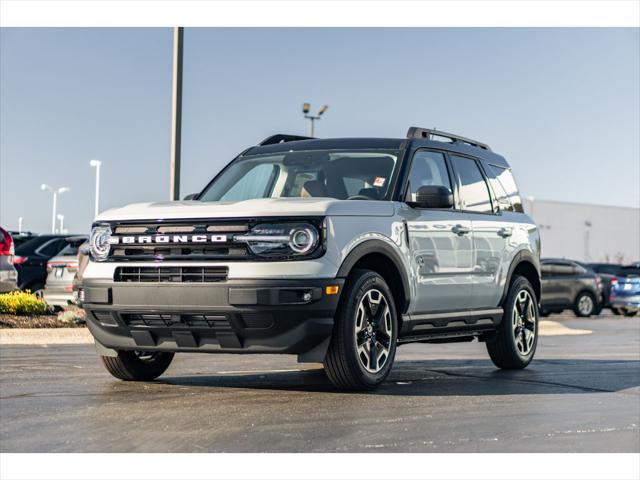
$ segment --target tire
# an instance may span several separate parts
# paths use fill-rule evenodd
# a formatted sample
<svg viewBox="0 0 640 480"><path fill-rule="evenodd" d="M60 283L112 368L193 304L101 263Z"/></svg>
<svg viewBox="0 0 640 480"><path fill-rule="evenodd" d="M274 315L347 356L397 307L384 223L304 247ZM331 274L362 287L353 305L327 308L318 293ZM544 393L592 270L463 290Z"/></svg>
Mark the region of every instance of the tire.
<svg viewBox="0 0 640 480"><path fill-rule="evenodd" d="M385 380L391 369L395 355L398 329L397 313L392 293L385 281L378 273L368 270L356 270L350 274L337 311L331 341L324 362L325 371L332 384L342 390L372 390Z"/></svg>
<svg viewBox="0 0 640 480"><path fill-rule="evenodd" d="M618 308L611 308L612 313L615 315L621 315L622 313L622 311Z"/></svg>
<svg viewBox="0 0 640 480"><path fill-rule="evenodd" d="M637 312L638 311L623 310L623 315L626 317L632 317L636 316Z"/></svg>
<svg viewBox="0 0 640 480"><path fill-rule="evenodd" d="M539 315L536 295L530 283L524 276L514 276L510 285L508 294L503 304L503 318L497 330L495 338L486 342L486 347L493 364L502 369L523 369L532 361L537 346Z"/></svg>
<svg viewBox="0 0 640 480"><path fill-rule="evenodd" d="M548 311L550 310L540 309L539 311L539 315L542 317L549 317L552 312Z"/></svg>
<svg viewBox="0 0 640 480"><path fill-rule="evenodd" d="M110 374L119 379L127 381L147 381L154 380L166 371L172 361L174 354L167 352L148 352L118 351L118 357L100 356L105 367Z"/></svg>
<svg viewBox="0 0 640 480"><path fill-rule="evenodd" d="M601 313L604 307L602 302L596 304L593 314L595 316L599 316Z"/></svg>
<svg viewBox="0 0 640 480"><path fill-rule="evenodd" d="M597 303L593 295L590 292L584 291L578 294L575 300L573 308L574 314L579 317L589 317L595 313Z"/></svg>

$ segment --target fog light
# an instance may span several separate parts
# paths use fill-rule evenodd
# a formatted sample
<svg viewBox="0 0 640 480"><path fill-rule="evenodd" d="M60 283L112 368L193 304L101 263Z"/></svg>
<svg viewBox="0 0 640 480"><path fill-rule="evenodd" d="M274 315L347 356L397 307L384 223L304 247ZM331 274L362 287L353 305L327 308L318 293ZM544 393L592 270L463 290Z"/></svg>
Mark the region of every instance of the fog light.
<svg viewBox="0 0 640 480"><path fill-rule="evenodd" d="M302 297L303 301L308 302L312 300L312 293L308 291L306 292L304 292Z"/></svg>

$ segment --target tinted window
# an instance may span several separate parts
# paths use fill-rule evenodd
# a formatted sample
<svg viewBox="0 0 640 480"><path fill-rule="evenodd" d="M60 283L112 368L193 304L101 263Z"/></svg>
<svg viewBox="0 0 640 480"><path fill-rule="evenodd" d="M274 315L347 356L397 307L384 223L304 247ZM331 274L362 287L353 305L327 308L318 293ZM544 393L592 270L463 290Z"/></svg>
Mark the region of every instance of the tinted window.
<svg viewBox="0 0 640 480"><path fill-rule="evenodd" d="M617 275L618 272L621 267L619 265L595 264L591 264L588 266L590 266L592 270L598 273L603 273L613 275Z"/></svg>
<svg viewBox="0 0 640 480"><path fill-rule="evenodd" d="M41 247L37 251L37 253L44 256L51 257L57 255L64 247L66 243L64 239L55 239L46 243Z"/></svg>
<svg viewBox="0 0 640 480"><path fill-rule="evenodd" d="M493 213L490 196L489 189L479 168L476 161L465 157L451 156L452 162L458 176L460 184L460 197L463 210L484 213Z"/></svg>
<svg viewBox="0 0 640 480"><path fill-rule="evenodd" d="M416 195L418 189L423 186L444 186L451 190L451 184L445 161L444 155L440 153L428 151L419 151L414 155L409 180L409 192L410 198L406 199L415 203Z"/></svg>
<svg viewBox="0 0 640 480"><path fill-rule="evenodd" d="M640 267L632 266L623 266L625 267L621 267L618 273L619 276L640 276Z"/></svg>
<svg viewBox="0 0 640 480"><path fill-rule="evenodd" d="M508 207L506 209L518 212L523 212L522 203L519 192L512 173L510 169L503 167L493 165L489 165L489 170L488 174L492 177L492 185L497 196L501 209L503 201Z"/></svg>

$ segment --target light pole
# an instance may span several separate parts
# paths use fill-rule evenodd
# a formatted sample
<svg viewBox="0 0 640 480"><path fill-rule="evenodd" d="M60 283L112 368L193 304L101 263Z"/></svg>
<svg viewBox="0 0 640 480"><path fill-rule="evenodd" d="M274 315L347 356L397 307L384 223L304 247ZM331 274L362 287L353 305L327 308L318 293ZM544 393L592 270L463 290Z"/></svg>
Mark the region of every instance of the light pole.
<svg viewBox="0 0 640 480"><path fill-rule="evenodd" d="M62 214L57 214L57 218L59 222L59 232L57 232L63 234L65 233L64 228L64 215Z"/></svg>
<svg viewBox="0 0 640 480"><path fill-rule="evenodd" d="M94 218L98 216L99 210L99 203L100 181L100 173L101 161L93 159L89 161L90 166L96 168L96 175L95 198L95 205Z"/></svg>
<svg viewBox="0 0 640 480"><path fill-rule="evenodd" d="M173 38L172 101L171 145L170 172L170 200L180 200L181 150L182 101L183 50L183 45L184 27L174 27Z"/></svg>
<svg viewBox="0 0 640 480"><path fill-rule="evenodd" d="M314 128L316 120L320 120L322 115L324 114L328 107L328 105L323 105L315 116L313 115L309 115L310 107L310 103L303 103L303 111L304 117L310 121L310 137L314 137L315 128Z"/></svg>
<svg viewBox="0 0 640 480"><path fill-rule="evenodd" d="M23 217L18 217L18 233L21 234L22 232Z"/></svg>
<svg viewBox="0 0 640 480"><path fill-rule="evenodd" d="M58 195L70 191L70 187L61 187L57 189L45 184L41 184L41 190L46 191L44 190L50 191L53 195L52 223L52 233L55 233L56 221L57 196Z"/></svg>

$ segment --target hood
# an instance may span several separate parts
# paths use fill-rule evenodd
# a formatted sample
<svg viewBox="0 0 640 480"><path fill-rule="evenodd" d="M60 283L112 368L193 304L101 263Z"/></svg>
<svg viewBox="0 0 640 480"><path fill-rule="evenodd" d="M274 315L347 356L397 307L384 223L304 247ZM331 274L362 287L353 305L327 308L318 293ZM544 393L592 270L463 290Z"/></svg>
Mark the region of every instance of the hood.
<svg viewBox="0 0 640 480"><path fill-rule="evenodd" d="M265 199L255 199L233 202L216 202L182 201L132 204L124 207L111 209L101 213L95 221L182 219L209 218L236 218L279 217L294 216L298 217L313 216L392 216L394 212L393 202L383 201L349 200L339 200L327 198L269 198Z"/></svg>

